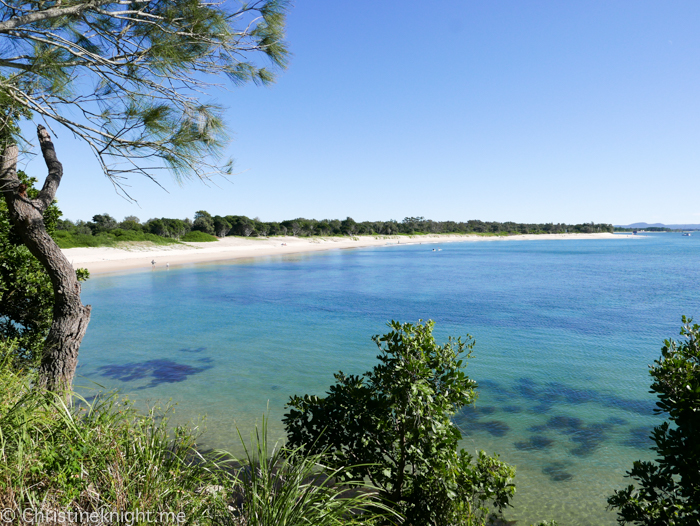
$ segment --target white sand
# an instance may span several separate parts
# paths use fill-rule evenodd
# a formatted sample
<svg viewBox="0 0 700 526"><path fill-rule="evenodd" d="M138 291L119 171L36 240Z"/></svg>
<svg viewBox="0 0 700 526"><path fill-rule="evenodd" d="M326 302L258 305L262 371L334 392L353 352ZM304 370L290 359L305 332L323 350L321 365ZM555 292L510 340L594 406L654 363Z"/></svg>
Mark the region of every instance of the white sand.
<svg viewBox="0 0 700 526"><path fill-rule="evenodd" d="M574 234L518 235L505 237L466 235L377 236L296 238L290 237L252 238L227 237L215 242L159 246L148 243L131 243L119 248L104 247L63 249L63 252L75 268L86 268L93 274L130 271L151 270L151 261L156 260L155 269L163 269L169 266L230 260L255 257L272 256L337 249L342 249L399 244L428 244L463 241L480 241L498 242L520 240L602 239L618 239L636 236L605 233L597 234Z"/></svg>

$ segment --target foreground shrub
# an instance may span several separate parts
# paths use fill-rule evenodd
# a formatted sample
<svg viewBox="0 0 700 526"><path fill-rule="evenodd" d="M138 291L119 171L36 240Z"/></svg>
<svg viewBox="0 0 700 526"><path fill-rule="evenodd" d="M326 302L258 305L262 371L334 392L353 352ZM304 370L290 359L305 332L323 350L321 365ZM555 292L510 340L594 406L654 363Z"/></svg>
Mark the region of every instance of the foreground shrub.
<svg viewBox="0 0 700 526"><path fill-rule="evenodd" d="M290 410L284 417L289 446L309 454L327 452L330 465L342 480L368 480L381 491L381 495L405 518L405 525L486 525L492 506L499 512L507 505L515 490L512 480L514 469L480 451L475 460L469 453L456 448L462 434L450 419L460 407L474 401L476 384L463 373L463 358L469 358L473 343L468 335L466 341L449 339L447 344L439 347L432 336L433 321L413 325L391 321L391 333L373 338L381 352L378 358L381 363L362 376L338 374L326 397L310 396L293 396L287 406Z"/></svg>
<svg viewBox="0 0 700 526"><path fill-rule="evenodd" d="M627 475L635 480L637 484L615 492L608 500L610 507L618 510L618 520L619 524L630 523L646 526L697 526L700 521L700 325L692 323L692 319L683 318L681 334L685 339L681 341L666 340L661 352L661 358L649 369L653 380L651 389L659 397L657 413L667 413L669 420L654 428L651 437L656 444L651 448L659 455L655 462L637 461Z"/></svg>
<svg viewBox="0 0 700 526"><path fill-rule="evenodd" d="M127 402L120 402L113 396L69 410L60 398L51 394L43 394L31 389L32 376L4 370L0 376L0 508L13 510L18 515L28 508L48 515L62 512L89 513L104 510L117 513L149 512L181 515L190 521L196 517L201 524L222 524L229 515L222 494L205 492L202 488L222 486L228 480L223 471L217 470L215 464L198 454L195 447L196 431L180 427L168 430L167 414L155 411L139 416Z"/></svg>
<svg viewBox="0 0 700 526"><path fill-rule="evenodd" d="M228 453L202 454L197 447L198 428L168 426L168 411L153 410L145 414L138 414L129 403L110 396L88 403L84 401L69 409L60 397L33 390L34 374L13 369L6 360L0 362L0 510L5 510L0 521L41 523L41 513L48 523L62 523L60 514L114 513L125 518L111 521L144 524L150 521L136 514L150 512L150 518L166 517L171 524L232 525L249 526L368 525L384 519L386 509L377 498L377 491L362 485L336 486L333 471L326 472L322 455L307 455L285 448L268 449L265 425L261 436L256 434L243 462L235 462ZM72 522L87 522L85 518Z"/></svg>

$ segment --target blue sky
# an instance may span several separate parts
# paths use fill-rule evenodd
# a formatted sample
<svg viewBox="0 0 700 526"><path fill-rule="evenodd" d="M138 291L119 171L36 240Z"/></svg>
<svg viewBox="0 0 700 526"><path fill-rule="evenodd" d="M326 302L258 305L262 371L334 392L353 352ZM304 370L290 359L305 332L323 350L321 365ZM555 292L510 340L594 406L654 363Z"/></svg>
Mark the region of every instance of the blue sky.
<svg viewBox="0 0 700 526"><path fill-rule="evenodd" d="M165 175L160 180L170 193L137 176L129 180L138 205L118 197L86 147L72 141L65 132L55 142L66 173L57 198L66 218L85 219L105 211L116 217L190 217L201 208L213 214L241 214L269 221L299 217L386 220L420 215L436 220L484 220L525 222L700 223L700 4L696 2L597 1L435 1L297 0L288 19L288 41L293 54L288 68L271 88L246 87L213 94L228 109L228 122L234 138L228 152L236 161L236 175L208 186L196 180L180 185ZM28 165L28 172L42 176L45 169L37 158Z"/></svg>

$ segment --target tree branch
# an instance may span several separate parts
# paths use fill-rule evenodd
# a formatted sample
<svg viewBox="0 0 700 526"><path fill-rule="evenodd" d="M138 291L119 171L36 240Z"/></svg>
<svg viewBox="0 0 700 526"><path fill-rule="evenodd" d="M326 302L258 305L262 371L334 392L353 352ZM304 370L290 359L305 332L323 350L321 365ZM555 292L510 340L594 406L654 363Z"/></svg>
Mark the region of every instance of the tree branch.
<svg viewBox="0 0 700 526"><path fill-rule="evenodd" d="M42 213L52 202L54 198L63 174L62 164L58 161L54 147L48 132L42 125L38 125L37 130L38 137L43 156L49 171L43 187L35 201Z"/></svg>
<svg viewBox="0 0 700 526"><path fill-rule="evenodd" d="M271 60L274 68L284 66L287 53L283 39L285 0L254 0L232 10L223 7L224 2L179 0L72 0L67 8L54 3L46 10L41 3L6 2L13 7L2 7L6 0L0 0L0 37L12 45L12 52L0 58L0 91L7 95L8 105L61 124L88 144L96 156L104 173L120 188L119 180L131 173L144 174L153 180L156 170L167 169L178 179L193 176L204 179L212 175L229 173L229 164L220 157L229 139L223 120L223 108L202 102L212 87L220 87L212 79L223 73L235 86L247 82L265 85L274 79L267 67L254 64L247 56L256 55ZM46 210L60 180L57 172L49 177L41 200L32 203ZM92 89L84 89L89 81L93 83ZM70 114L77 110L79 118Z"/></svg>
<svg viewBox="0 0 700 526"><path fill-rule="evenodd" d="M28 72L34 71L31 65L22 63L15 62L12 60L0 59L0 67L7 67L17 69Z"/></svg>
<svg viewBox="0 0 700 526"><path fill-rule="evenodd" d="M51 8L41 11L37 11L13 18L0 23L0 33L5 33L12 29L26 25L51 19L78 15L87 10L95 8L106 4L113 3L114 0L93 0L87 2L64 8L57 7ZM136 0L142 2L147 0Z"/></svg>
<svg viewBox="0 0 700 526"><path fill-rule="evenodd" d="M0 193L10 193L15 191L18 187L20 183L16 172L16 168L18 157L18 146L14 144L6 147L2 157L2 162L0 166Z"/></svg>

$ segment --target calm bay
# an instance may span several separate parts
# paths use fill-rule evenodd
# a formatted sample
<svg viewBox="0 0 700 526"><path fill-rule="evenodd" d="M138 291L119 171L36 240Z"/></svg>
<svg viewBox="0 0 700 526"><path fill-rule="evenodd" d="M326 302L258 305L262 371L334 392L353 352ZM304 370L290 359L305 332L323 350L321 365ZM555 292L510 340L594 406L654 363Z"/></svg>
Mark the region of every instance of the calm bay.
<svg viewBox="0 0 700 526"><path fill-rule="evenodd" d="M263 415L269 412L273 439L285 436L280 420L291 394L324 394L337 370L358 375L374 366L377 350L369 337L386 331L387 320L433 319L437 341L469 333L477 342L466 372L480 384L477 405L460 411L455 420L464 433L463 447L470 451L482 449L516 465L518 494L506 517L523 522L548 519L574 525L615 524L614 514L605 510L605 498L627 482L623 475L635 459L650 458L648 431L661 420L653 415L654 399L649 393L648 365L657 358L664 339L678 336L682 314L700 317L700 235L685 238L677 232L608 240L558 240L465 242L445 244L417 244L262 258L219 264L192 265L135 273L96 276L84 284L83 301L93 305L92 320L81 350L77 385L86 397L101 389L117 389L139 403L172 400L178 403L174 421L187 422L207 414L202 446L238 450L237 427L246 437Z"/></svg>

